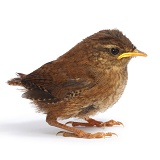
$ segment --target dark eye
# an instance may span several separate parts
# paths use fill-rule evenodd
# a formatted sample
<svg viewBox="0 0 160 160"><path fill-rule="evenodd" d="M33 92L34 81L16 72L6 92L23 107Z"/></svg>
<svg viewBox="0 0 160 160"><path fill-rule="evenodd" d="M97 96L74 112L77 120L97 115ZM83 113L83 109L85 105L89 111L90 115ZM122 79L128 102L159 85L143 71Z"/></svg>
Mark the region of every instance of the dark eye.
<svg viewBox="0 0 160 160"><path fill-rule="evenodd" d="M119 49L117 48L111 48L111 52L113 55L117 55L119 53Z"/></svg>

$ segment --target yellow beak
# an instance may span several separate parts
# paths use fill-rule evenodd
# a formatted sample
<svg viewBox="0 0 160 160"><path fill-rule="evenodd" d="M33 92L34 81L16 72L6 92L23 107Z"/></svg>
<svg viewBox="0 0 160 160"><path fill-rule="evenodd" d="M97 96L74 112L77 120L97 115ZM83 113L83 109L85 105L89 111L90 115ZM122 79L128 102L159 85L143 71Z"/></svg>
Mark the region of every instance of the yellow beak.
<svg viewBox="0 0 160 160"><path fill-rule="evenodd" d="M116 59L119 59L127 57L141 56L145 57L148 55L136 49L132 52L130 52L124 53L117 57L119 58Z"/></svg>

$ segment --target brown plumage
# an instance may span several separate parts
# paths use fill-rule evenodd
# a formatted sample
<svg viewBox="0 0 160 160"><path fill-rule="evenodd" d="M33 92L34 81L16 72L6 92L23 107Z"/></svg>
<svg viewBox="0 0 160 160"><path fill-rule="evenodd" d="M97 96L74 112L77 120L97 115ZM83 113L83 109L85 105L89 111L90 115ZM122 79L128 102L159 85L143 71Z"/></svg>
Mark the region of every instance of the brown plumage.
<svg viewBox="0 0 160 160"><path fill-rule="evenodd" d="M27 90L21 97L32 100L39 110L47 114L47 122L52 125L66 130L70 132L62 132L64 136L80 137L85 138L101 138L105 136L110 136L114 133L106 133L100 132L93 134L84 132L84 131L71 127L66 124L62 124L57 121L57 118L67 119L71 117L76 117L84 119L88 122L87 123L71 122L72 126L110 126L123 124L121 122L117 122L112 120L107 122L98 122L88 117L95 114L98 112L102 112L113 105L119 99L123 92L127 82L127 66L132 56L146 56L146 54L139 51L136 48L127 37L122 34L119 30L103 30L88 37L74 47L56 60L45 64L28 75L18 73L18 78L11 79L7 84L12 85L23 86Z"/></svg>

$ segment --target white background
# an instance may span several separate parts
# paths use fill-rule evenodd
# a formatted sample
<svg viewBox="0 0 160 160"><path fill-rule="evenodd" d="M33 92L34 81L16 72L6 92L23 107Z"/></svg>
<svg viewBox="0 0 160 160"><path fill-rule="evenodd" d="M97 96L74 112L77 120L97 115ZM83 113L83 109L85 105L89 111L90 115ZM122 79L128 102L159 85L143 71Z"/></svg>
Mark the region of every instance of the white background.
<svg viewBox="0 0 160 160"><path fill-rule="evenodd" d="M160 16L159 1L153 0L144 1L136 0L132 1L124 0L107 0L87 1L61 0L57 1L49 0L13 0L1 0L0 3L0 103L0 159L6 160L13 159L19 160L38 159L96 159L100 158L112 160L113 159L152 159L156 160L160 159L160 109L160 80L159 76L160 64L160 23L159 25ZM87 139L65 138L61 136L55 136L60 129L48 125L45 121L45 115L40 113L36 113L29 101L21 98L21 92L15 87L11 87L6 84L7 80L14 77L16 72L29 73L47 62L55 59L67 51L84 38L102 29L112 29L117 28L123 31L138 48L148 54L147 58L139 57L132 59L128 67L129 75L129 79L127 87L122 97L117 104L106 112L95 116L94 118L103 121L111 119L118 120L124 123L124 127L100 128L88 128L83 130L93 132L101 131L108 132L112 131L118 134L118 137L107 138L103 139Z"/></svg>

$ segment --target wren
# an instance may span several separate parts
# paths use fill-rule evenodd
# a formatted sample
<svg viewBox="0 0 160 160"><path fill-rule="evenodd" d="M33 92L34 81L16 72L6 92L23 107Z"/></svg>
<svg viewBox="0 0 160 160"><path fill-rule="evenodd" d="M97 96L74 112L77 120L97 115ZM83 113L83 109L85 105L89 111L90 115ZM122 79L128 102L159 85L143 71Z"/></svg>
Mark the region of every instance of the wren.
<svg viewBox="0 0 160 160"><path fill-rule="evenodd" d="M46 121L52 126L67 130L58 132L67 137L90 138L101 138L114 135L115 134L110 132L106 133L102 132L92 133L88 133L74 127L77 126L95 126L100 127L105 126L122 125L122 122L111 120L106 122L102 122L89 118L99 112L104 112L118 101L122 94L126 86L128 77L127 70L127 66L132 57L139 56L147 56L146 54L138 50L126 36L122 34L123 33L115 29L111 30L102 30L86 38L56 60L50 62L43 65L39 68L29 74L17 73L18 78L14 78L8 81L8 85L20 86L26 89L22 96L23 97L31 100L39 110L47 115ZM73 117L83 119L87 122L69 122L65 124L58 122L58 118L63 119L67 119Z"/></svg>

